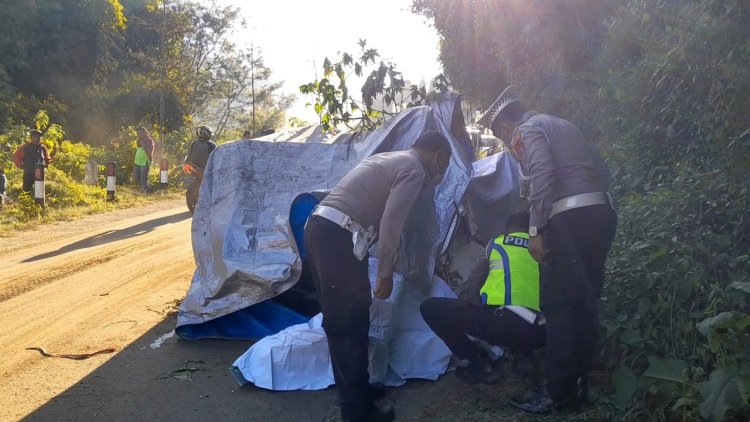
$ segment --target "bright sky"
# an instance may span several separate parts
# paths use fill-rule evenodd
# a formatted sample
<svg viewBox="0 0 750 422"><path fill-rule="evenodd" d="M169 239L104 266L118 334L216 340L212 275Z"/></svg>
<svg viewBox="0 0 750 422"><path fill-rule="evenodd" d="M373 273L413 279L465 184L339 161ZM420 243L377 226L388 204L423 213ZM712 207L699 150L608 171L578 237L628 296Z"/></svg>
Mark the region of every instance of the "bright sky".
<svg viewBox="0 0 750 422"><path fill-rule="evenodd" d="M377 49L382 57L393 61L406 79L416 84L422 79L428 82L442 71L438 60L438 36L435 30L423 17L412 14L409 10L411 0L383 0L375 1L353 0L264 0L260 1L242 0L221 0L221 2L239 7L249 28L239 33L240 39L235 40L238 44L250 45L252 39L260 49L266 64L272 71L274 81L284 81L283 92L297 94L297 101L289 113L314 123L318 119L311 107L304 107L311 100L299 93L297 86L314 81L316 73L320 76L324 57L334 60L337 52L344 51L353 54L359 53L358 38L366 39L369 47ZM349 86L351 91L359 91L361 83Z"/></svg>

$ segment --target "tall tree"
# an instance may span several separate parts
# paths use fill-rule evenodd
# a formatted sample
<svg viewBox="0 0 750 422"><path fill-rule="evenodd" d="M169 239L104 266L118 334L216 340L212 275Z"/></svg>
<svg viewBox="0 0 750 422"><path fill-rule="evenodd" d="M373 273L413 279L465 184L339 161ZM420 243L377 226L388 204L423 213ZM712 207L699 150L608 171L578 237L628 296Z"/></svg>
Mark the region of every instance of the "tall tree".
<svg viewBox="0 0 750 422"><path fill-rule="evenodd" d="M440 58L447 77L464 98L478 107L488 106L505 85L532 78L546 81L548 87L553 86L558 94L574 90L573 81L579 70L596 58L597 46L606 31L606 18L610 16L615 2L607 1L573 0L562 2L538 0L412 0L412 11L431 20L441 37Z"/></svg>

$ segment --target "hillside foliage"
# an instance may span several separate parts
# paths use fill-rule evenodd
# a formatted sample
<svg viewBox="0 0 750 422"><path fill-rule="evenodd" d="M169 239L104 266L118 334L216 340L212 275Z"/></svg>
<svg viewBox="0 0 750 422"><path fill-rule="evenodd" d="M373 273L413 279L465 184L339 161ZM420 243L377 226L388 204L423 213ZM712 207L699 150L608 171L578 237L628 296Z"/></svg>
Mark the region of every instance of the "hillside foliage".
<svg viewBox="0 0 750 422"><path fill-rule="evenodd" d="M610 374L611 384L607 402L619 409L622 420L746 420L750 415L750 221L747 173L750 169L750 35L750 2L739 0L666 1L654 0L549 2L540 0L413 0L412 10L430 19L441 36L441 58L447 78L475 111L487 107L509 82L522 86L524 101L532 108L564 117L578 124L606 156L613 174L612 192L616 199L619 216L618 236L608 262L608 274L603 303L603 338L599 365Z"/></svg>

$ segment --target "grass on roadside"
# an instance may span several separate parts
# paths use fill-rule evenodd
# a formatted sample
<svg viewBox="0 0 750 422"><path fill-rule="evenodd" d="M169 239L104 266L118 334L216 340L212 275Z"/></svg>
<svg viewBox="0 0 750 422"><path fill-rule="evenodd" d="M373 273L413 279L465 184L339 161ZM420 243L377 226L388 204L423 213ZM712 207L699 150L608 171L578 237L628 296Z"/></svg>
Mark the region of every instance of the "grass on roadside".
<svg viewBox="0 0 750 422"><path fill-rule="evenodd" d="M10 186L7 202L0 210L0 237L14 230L27 229L36 225L57 221L69 221L85 215L97 214L123 208L127 208L147 203L180 198L185 193L174 184L170 184L170 189L146 194L131 186L117 186L115 203L107 201L106 188L99 186L90 186L74 181L64 173L51 167L47 172L46 193L46 206L42 208L36 204L32 195L22 192L18 184Z"/></svg>

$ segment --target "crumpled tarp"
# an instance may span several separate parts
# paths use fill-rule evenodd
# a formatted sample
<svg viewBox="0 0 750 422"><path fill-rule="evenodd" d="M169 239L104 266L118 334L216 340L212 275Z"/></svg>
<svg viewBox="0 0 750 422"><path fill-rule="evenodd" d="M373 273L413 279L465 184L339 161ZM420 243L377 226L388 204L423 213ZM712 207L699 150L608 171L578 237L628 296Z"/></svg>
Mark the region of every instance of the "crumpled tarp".
<svg viewBox="0 0 750 422"><path fill-rule="evenodd" d="M418 305L427 297L456 297L446 283L436 276L432 279L430 290L427 295L404 284L403 276L395 273L393 294L386 300L374 299L370 309L369 375L371 383L381 383L387 386L400 386L409 378L434 379L446 372L450 361L451 352L443 342L434 334L421 317ZM293 390L318 390L333 385L334 381L326 336L322 327L322 314L318 314L308 322L290 327L274 335L268 336L255 343L233 363L231 372L239 384L253 383L257 387L278 391ZM376 277L376 260L371 258L369 263L370 281L373 289Z"/></svg>
<svg viewBox="0 0 750 422"><path fill-rule="evenodd" d="M468 185L472 168L472 153L460 109L458 96L452 95L432 105L413 107L405 110L362 140L357 140L351 135L339 136L334 143L269 142L241 140L218 146L209 158L192 224L193 250L197 267L188 292L179 309L176 332L182 338L201 338L212 337L257 339L267 334L244 329L258 324L243 324L241 320L232 323L241 326L219 330L205 325L274 297L293 287L301 275L301 262L288 221L289 206L297 194L320 189L330 189L361 160L375 153L408 149L421 133L432 130L441 131L449 140L453 150L451 163L443 180L433 191L424 194L411 215L410 228L404 233L397 271L409 282L420 285L425 292L433 275L435 253L446 237L447 228Z"/></svg>
<svg viewBox="0 0 750 422"><path fill-rule="evenodd" d="M519 195L519 162L507 152L501 152L473 163L473 174L464 200L470 203L474 220L477 227L477 241L484 245L499 235L505 228L507 217L521 207L521 199Z"/></svg>

